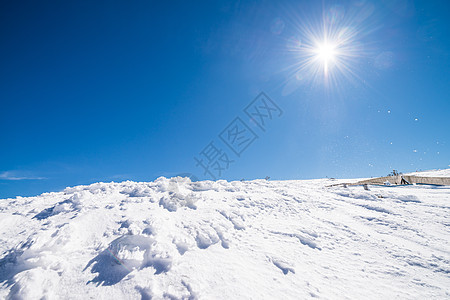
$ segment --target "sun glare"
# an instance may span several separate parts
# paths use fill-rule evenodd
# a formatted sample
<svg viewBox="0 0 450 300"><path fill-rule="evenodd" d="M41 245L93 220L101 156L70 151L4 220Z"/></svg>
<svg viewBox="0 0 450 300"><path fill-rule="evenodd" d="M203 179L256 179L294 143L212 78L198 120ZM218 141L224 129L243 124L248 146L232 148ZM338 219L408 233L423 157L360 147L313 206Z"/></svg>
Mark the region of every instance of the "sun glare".
<svg viewBox="0 0 450 300"><path fill-rule="evenodd" d="M343 80L350 80L359 79L356 68L359 60L364 54L359 40L364 34L361 29L361 24L353 24L352 19L348 19L342 12L335 16L333 9L333 13L324 15L321 19L308 20L307 18L298 18L298 36L294 36L289 43L289 51L295 52L295 61L289 67L293 77L301 84L308 82L333 87L339 86Z"/></svg>
<svg viewBox="0 0 450 300"><path fill-rule="evenodd" d="M322 43L317 45L317 48L314 50L316 58L323 67L323 69L324 75L328 75L329 64L335 60L336 54L335 46L333 44L329 43L326 40Z"/></svg>
<svg viewBox="0 0 450 300"><path fill-rule="evenodd" d="M330 61L334 60L336 54L335 47L335 46L326 42L323 43L317 46L316 53L317 58L323 62L323 63L327 63Z"/></svg>

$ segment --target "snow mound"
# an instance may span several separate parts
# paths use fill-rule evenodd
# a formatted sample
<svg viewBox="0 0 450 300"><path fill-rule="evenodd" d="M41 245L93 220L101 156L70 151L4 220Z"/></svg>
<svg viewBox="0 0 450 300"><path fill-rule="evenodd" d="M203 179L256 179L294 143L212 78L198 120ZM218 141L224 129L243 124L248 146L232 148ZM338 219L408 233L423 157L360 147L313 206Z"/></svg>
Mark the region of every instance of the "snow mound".
<svg viewBox="0 0 450 300"><path fill-rule="evenodd" d="M84 299L89 298L140 299L189 299L330 298L450 298L450 254L449 187L411 186L388 187L374 186L367 191L360 187L329 187L331 180L285 181L258 180L243 182L211 181L195 182L179 177L169 179L162 177L152 182L99 183L68 188L59 193L47 193L34 197L0 200L0 299Z"/></svg>

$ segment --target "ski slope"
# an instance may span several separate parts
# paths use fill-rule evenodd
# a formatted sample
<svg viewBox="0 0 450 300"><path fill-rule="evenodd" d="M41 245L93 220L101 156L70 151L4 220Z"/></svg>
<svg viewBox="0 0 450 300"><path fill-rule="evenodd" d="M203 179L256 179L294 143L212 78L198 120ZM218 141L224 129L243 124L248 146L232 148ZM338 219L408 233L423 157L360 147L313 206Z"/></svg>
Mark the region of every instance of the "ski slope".
<svg viewBox="0 0 450 300"><path fill-rule="evenodd" d="M275 181L257 180L245 182L210 181L194 182L180 178L160 178L153 182L96 183L88 186L71 187L57 193L47 193L33 197L0 200L0 299L283 299L379 299L394 298L411 299L450 298L450 187L423 186L371 187L369 192L358 186L348 188L327 186L343 181L325 179L297 181Z"/></svg>

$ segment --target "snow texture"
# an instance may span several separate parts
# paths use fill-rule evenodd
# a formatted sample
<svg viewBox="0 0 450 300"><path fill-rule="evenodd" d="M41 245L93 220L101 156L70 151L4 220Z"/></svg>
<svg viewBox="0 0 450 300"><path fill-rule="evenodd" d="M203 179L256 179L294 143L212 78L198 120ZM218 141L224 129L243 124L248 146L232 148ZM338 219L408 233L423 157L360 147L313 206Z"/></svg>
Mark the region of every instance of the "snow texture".
<svg viewBox="0 0 450 300"><path fill-rule="evenodd" d="M368 191L359 186L343 187L328 187L341 180L275 181L258 180L242 182L212 181L192 182L187 178L161 178L153 182L96 183L91 185L66 188L63 192L47 193L33 197L0 200L0 299L302 299L306 298L425 299L450 298L450 186L371 186Z"/></svg>

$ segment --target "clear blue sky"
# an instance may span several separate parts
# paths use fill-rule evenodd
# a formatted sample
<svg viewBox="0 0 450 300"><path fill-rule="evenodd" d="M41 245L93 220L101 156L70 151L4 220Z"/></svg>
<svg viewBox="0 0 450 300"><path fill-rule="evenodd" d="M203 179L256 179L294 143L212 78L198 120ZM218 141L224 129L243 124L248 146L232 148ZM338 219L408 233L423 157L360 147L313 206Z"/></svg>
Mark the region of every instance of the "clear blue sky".
<svg viewBox="0 0 450 300"><path fill-rule="evenodd" d="M450 1L373 1L1 1L0 6L0 198L32 195L80 184L127 180L150 181L160 176L170 177L182 173L192 173L201 179L209 179L194 160L211 142L233 161L219 177L228 180L263 178L268 175L273 179L301 179L327 177L356 177L386 175L394 168L404 172L421 169L446 168L450 165ZM219 136L236 117L258 137L237 157ZM245 114L244 110L262 90L284 113L273 115L264 131ZM326 36L325 27L333 43L344 40L342 49L334 49L335 67L326 71L306 53L315 47L313 36Z"/></svg>

